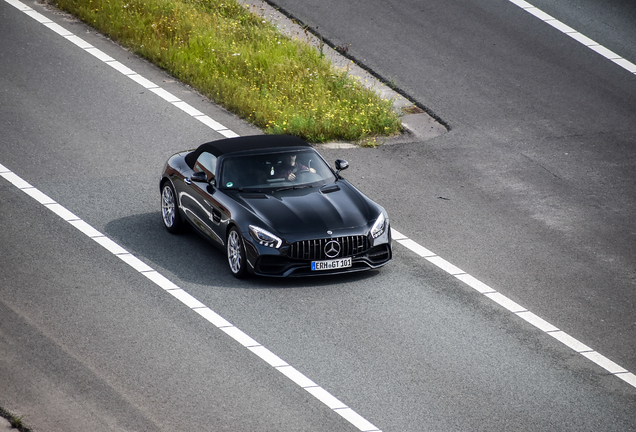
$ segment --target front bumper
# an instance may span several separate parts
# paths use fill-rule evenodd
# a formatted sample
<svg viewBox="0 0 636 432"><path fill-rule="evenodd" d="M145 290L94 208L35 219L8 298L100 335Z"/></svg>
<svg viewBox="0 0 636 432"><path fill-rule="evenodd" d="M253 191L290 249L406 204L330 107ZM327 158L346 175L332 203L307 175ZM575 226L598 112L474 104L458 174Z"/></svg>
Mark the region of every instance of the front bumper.
<svg viewBox="0 0 636 432"><path fill-rule="evenodd" d="M262 276L285 277L311 276L328 275L356 272L378 268L388 263L392 257L392 251L389 244L384 244L372 248L363 254L352 257L352 267L329 270L311 271L311 260L304 260L292 259L285 256L265 255L257 257L253 270L254 274Z"/></svg>
<svg viewBox="0 0 636 432"><path fill-rule="evenodd" d="M368 246L365 250L341 255L336 258L352 257L352 267L326 270L312 271L311 264L313 260L324 260L325 256L308 256L301 257L295 252L291 252L292 248L290 244L285 245L279 249L268 248L255 244L251 238L245 238L246 251L251 272L256 275L271 277L292 277L330 275L356 272L379 268L391 261L392 255L390 228L386 227L388 231L377 239L369 239ZM315 241L319 242L332 239L320 239Z"/></svg>

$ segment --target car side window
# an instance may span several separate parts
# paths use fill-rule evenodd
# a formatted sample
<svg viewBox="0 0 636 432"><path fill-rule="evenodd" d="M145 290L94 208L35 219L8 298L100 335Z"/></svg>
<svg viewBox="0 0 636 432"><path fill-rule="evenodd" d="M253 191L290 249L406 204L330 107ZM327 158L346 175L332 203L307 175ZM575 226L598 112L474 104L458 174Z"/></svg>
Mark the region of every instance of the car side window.
<svg viewBox="0 0 636 432"><path fill-rule="evenodd" d="M194 166L194 172L204 172L207 176L207 180L210 181L215 178L216 165L217 159L213 154L207 152L203 152L198 158Z"/></svg>

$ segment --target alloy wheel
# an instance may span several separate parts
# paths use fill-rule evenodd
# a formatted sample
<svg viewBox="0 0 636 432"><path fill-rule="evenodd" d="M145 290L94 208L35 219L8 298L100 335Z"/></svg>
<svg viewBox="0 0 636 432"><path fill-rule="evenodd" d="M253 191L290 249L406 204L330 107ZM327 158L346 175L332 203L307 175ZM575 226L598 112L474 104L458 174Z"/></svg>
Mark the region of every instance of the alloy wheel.
<svg viewBox="0 0 636 432"><path fill-rule="evenodd" d="M167 185L163 187L162 198L162 213L163 221L166 227L169 228L173 227L174 224L176 207L175 202L175 197L171 187Z"/></svg>

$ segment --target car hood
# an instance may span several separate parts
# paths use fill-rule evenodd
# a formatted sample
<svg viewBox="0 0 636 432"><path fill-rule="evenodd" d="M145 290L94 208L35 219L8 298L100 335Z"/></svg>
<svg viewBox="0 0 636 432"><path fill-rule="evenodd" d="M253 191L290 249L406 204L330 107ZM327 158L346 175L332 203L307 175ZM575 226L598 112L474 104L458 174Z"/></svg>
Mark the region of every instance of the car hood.
<svg viewBox="0 0 636 432"><path fill-rule="evenodd" d="M260 194L239 194L239 200L259 218L276 231L281 234L335 231L365 226L377 216L365 197L350 185L344 182L337 182L338 188L330 187L301 189L276 192L270 195Z"/></svg>

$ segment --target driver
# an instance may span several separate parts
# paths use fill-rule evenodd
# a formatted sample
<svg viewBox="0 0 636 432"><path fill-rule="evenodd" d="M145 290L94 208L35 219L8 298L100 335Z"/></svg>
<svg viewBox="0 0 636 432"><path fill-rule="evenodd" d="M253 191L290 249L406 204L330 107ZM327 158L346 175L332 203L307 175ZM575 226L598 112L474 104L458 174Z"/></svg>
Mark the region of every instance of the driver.
<svg viewBox="0 0 636 432"><path fill-rule="evenodd" d="M284 156L282 162L282 164L277 167L276 166L275 175L276 178L284 178L289 181L292 181L296 179L296 173L300 171L308 171L312 173L316 173L316 170L314 168L310 168L296 161L297 155L292 153Z"/></svg>

